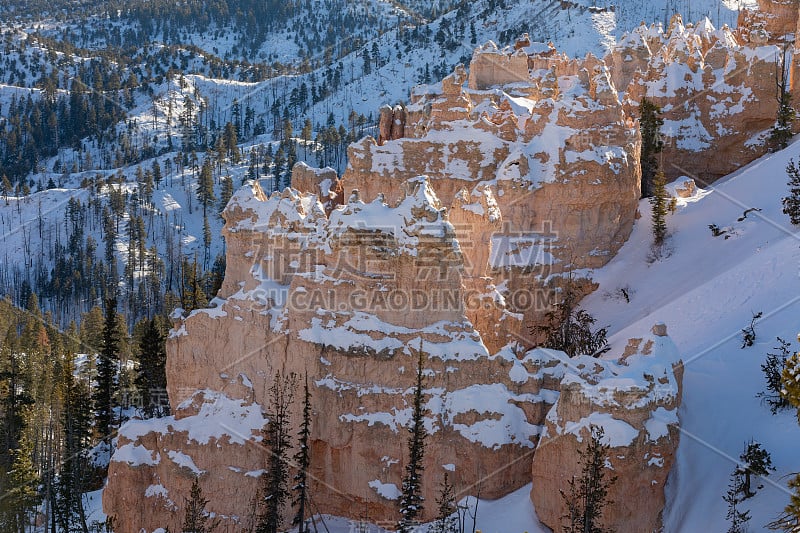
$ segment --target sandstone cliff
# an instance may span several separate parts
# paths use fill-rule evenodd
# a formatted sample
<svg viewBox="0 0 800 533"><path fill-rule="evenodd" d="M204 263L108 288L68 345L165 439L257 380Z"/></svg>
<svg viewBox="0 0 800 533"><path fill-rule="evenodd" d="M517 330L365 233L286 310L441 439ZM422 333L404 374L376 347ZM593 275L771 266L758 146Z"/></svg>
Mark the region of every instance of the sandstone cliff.
<svg viewBox="0 0 800 533"><path fill-rule="evenodd" d="M635 122L625 110L614 88L609 69L598 58L573 59L557 54L552 47L527 43L500 51L492 42L475 50L469 73L461 66L439 84L416 88L406 109L381 110L381 139L366 138L348 148L349 162L342 179L347 197L354 189L367 203L380 195L392 206L402 198L401 183L423 173L442 203L459 237L465 268L463 282L473 295L491 294L493 287L501 287L504 298L499 307L492 298L471 298L481 312L469 305L467 314L491 353L513 340L529 346L535 343L526 325L537 321L557 297L560 276L569 271L602 266L628 238L634 221L640 193L639 134ZM404 135L383 132L400 112Z"/></svg>
<svg viewBox="0 0 800 533"><path fill-rule="evenodd" d="M758 33L756 40L766 39L771 44L781 44L791 39L800 27L800 0L757 0L757 9L744 9L739 13L738 27L746 29L748 34L754 30Z"/></svg>
<svg viewBox="0 0 800 533"><path fill-rule="evenodd" d="M396 518L396 496L406 459L404 428L409 420L417 349L421 346L426 355L426 425L429 432L425 497L432 502L445 465L456 465L450 477L461 487L469 487L489 472L504 470L504 474L482 482L482 494L493 499L530 482L530 462L516 459L534 449L544 416L557 395L537 381L519 376L524 352L511 346L491 355L464 313L463 259L456 236L427 180L421 178L405 183L405 198L393 209L378 199L366 204L354 197L327 217L317 197L288 191L266 198L255 184L237 192L226 210L229 268L215 309L196 311L178 325L168 343L168 392L175 416L164 420L128 423L121 431L103 502L122 532L176 525L192 477L197 473L215 496L208 507L231 528L246 528L266 456L259 442L268 402L265 393L277 369L308 376L313 388L313 492L322 512L345 515L366 513L375 520Z"/></svg>
<svg viewBox="0 0 800 533"><path fill-rule="evenodd" d="M612 364L592 359L570 360L557 352L525 349L513 342L491 353L467 316L464 254L456 232L427 178L414 178L402 184L403 198L391 208L380 197L365 204L356 193L328 216L317 196L288 190L266 197L254 183L236 193L225 212L229 262L224 285L211 309L197 311L179 321L168 342L168 392L175 415L165 419L129 422L121 429L103 502L121 532L178 527L191 481L198 474L205 491L214 496L208 507L230 530L245 530L253 524L253 501L266 460L261 434L269 404L267 390L277 370L308 376L313 395L312 490L320 512L390 521L396 519L396 500L407 455L404 429L408 424L418 348L425 353L425 399L427 439L424 492L427 501L434 502L439 481L447 469L458 490L480 485L482 497L497 498L531 481L531 459L542 435L554 436L552 407L571 416L583 408L583 399L573 404L571 369L577 364L581 378L599 383L614 372ZM629 363L627 395L647 395L654 364L661 364L658 386L677 382L655 349L646 365ZM640 430L649 412L667 404L655 401L617 416ZM498 212L492 196L485 190L480 203L487 215L487 233ZM627 450L631 463L644 464L655 451L645 448ZM677 440L659 449L668 465ZM493 286L486 297L502 302L502 289ZM659 492L650 506L657 516L662 496ZM423 517L431 519L436 512L430 505ZM300 408L293 410L293 424L297 426Z"/></svg>

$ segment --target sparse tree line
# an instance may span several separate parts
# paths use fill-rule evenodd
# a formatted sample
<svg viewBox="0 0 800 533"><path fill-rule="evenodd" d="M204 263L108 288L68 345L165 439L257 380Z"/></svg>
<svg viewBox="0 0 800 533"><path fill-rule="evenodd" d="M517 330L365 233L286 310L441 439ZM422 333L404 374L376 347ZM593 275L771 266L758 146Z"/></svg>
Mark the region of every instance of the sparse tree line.
<svg viewBox="0 0 800 533"><path fill-rule="evenodd" d="M206 64L206 74L226 78L237 74L240 81L262 81L279 75L307 73L344 57L390 30L407 25L420 18L407 8L402 10L375 10L366 5L338 0L292 2L241 0L223 0L213 3L194 1L177 4L163 1L106 2L86 8L99 14L100 23L90 20L80 27L70 25L56 37L64 41L88 46L101 41L109 48L134 56L136 50L161 41L174 52L187 49ZM262 50L263 43L274 34L279 34L296 45L298 60L282 64L278 54ZM213 49L205 51L187 45L194 34L215 40L233 31L237 42L228 50ZM343 30L351 39L341 39ZM28 5L18 7L28 10Z"/></svg>
<svg viewBox="0 0 800 533"><path fill-rule="evenodd" d="M288 106L283 108L282 126L274 135L280 140L274 153L272 143L255 145L247 155L240 152L239 139L242 134L262 134L264 126L257 122L249 105L243 108L234 100L231 117L219 135L212 136L213 146L206 146L204 155L195 149L176 152L174 156L156 158L149 164L136 167L133 188L122 172L99 174L83 178L81 186L90 191L89 197L73 196L67 204L67 224L39 219L35 226L22 224L14 232L21 232L25 246L23 264L6 264L0 273L0 291L10 295L18 305L24 305L30 292L34 292L62 325L76 318L94 303L108 298L110 289L122 281L124 289L118 296L132 324L146 314L178 306L188 311L205 305L217 293L224 275L224 255L211 255L214 238L211 222L217 219L237 185L227 173L228 164L241 164L249 155L249 166L245 179L271 178L273 190L289 186L294 162L316 156L323 165L333 165L341 170L345 163L346 146L364 133L369 119L351 112L347 129L336 124L332 113L315 138L310 120L306 119L300 132L295 133ZM187 195L189 215L199 207L203 214L201 251L193 255L183 249L183 219L160 211L153 205L154 192L167 186L174 187L178 178ZM18 188L5 176L0 183L0 195L5 203L15 202L17 211L7 211L2 223L13 228L15 216L22 222L22 206L29 213L33 198L13 198ZM184 143L199 149L203 148L196 114L185 117ZM125 257L120 257L115 248L119 242L125 243ZM39 184L39 189L57 186L51 178L46 185ZM28 193L27 179L22 179L23 193Z"/></svg>
<svg viewBox="0 0 800 533"><path fill-rule="evenodd" d="M175 44L186 42L188 33L212 34L239 29L237 42L227 59L238 56L255 61L272 61L275 57L262 57L259 53L262 44L270 34L288 27L304 28L304 31L294 32L294 38L301 60L312 60L314 56L326 54L332 57L342 57L355 50L367 39L377 37L392 27L393 19L405 20L403 12L390 14L385 21L376 12L356 3L333 0L326 1L323 10L319 3L308 0L288 2L277 0L262 1L250 0L221 0L216 2L189 1L178 5L165 1L133 2L109 2L104 8L113 21L128 23L122 33L107 32L104 37L111 46L120 46L123 42L143 45L158 36L166 42ZM342 32L356 37L353 39L341 39ZM103 31L108 25L96 30Z"/></svg>
<svg viewBox="0 0 800 533"><path fill-rule="evenodd" d="M195 195L204 213L204 241L201 255L190 255L182 246L182 220L157 211L152 202L152 194L166 179L157 160L146 171L139 167L136 173L137 187L130 189L123 187L124 177L115 175L86 183L85 187L103 194L89 194L83 202L78 194L67 200L66 221L56 220L46 223L40 217L36 226L20 228L25 246L22 264L5 266L0 272L0 291L9 295L14 303L24 307L30 294L35 293L62 327L79 317L81 313L114 294L118 296L128 316L130 327L144 316L168 313L177 306L189 311L205 306L221 286L225 268L224 255L212 257L209 218L218 217L224 203L217 204L217 190L225 203L232 196L233 186L231 180L212 170L210 160L198 174L196 190L191 192L185 175L180 176L191 198ZM119 242L125 243L127 251L122 258L116 249ZM3 219L6 228L12 226L17 213L10 212L11 220Z"/></svg>
<svg viewBox="0 0 800 533"><path fill-rule="evenodd" d="M56 64L37 49L32 61L25 51L25 41L12 41L7 34L5 46L8 57L6 68L11 72L9 82L24 87L33 85L41 89L40 93L12 99L0 122L0 175L7 178L12 187L3 194L26 195L38 185L39 191L50 186L27 180L28 174L52 170L42 168L42 161L69 147L77 151L71 162L58 160L52 171L65 174L94 169L120 167L175 150L177 138L184 153L217 149L220 141L231 147L230 126L235 129L238 142L271 132L279 140L288 120L299 126L310 107L329 97L344 85L344 66L339 63L304 77L296 83L275 82L270 91L263 91L264 105L270 111L258 118L249 97L242 105L235 98L231 106L218 106L216 100L206 102L198 95L185 95L181 103L184 112L172 111L179 104L168 97L166 114L158 110L152 85L172 83L184 90L187 84L180 73L188 71L190 58L184 50L146 48L135 54L107 52L108 58L77 50L62 42L39 35L33 37L53 53L79 54L87 60L79 63L73 55ZM373 119L356 114L348 119L349 127L331 122L316 124L317 138L307 138L304 155L308 153L308 142L317 141L322 148L322 159L342 170L345 155L344 146L363 134L366 127L373 127ZM126 118L126 113L135 103L137 94L144 94L153 99L153 121L167 123L178 135L167 135L167 146L157 150L156 140L142 134L141 124ZM231 78L231 72L209 72L212 77ZM92 154L96 150L103 152L102 161L92 161ZM17 61L24 62L18 69Z"/></svg>
<svg viewBox="0 0 800 533"><path fill-rule="evenodd" d="M272 87L270 112L258 118L251 103L234 101L229 110L186 95L181 114L174 110L171 98L165 117L154 111L153 121L166 120L177 132L160 151L181 147L174 157L162 158L136 170L137 189L131 192L121 185L125 180L121 172L83 178L81 186L93 191L88 200L70 199L68 213L70 224L47 228L40 219L37 229L22 228L25 244L25 265L7 265L0 274L0 290L22 306L33 291L63 326L109 294L109 288L122 279L126 286L118 298L132 324L145 314L178 305L187 311L202 306L217 293L224 271L224 256L210 254L214 235L209 221L221 211L237 185L222 170L226 161L237 165L243 157L250 156L249 179L270 178L274 190L289 186L292 164L307 157L342 170L346 161L346 147L373 126L371 118L352 112L344 124L337 124L332 112L316 127L306 118L298 136L293 125L310 106L328 96L343 83L343 67L341 63L309 77L293 87L283 84ZM159 70L112 51L97 59L64 43L38 35L31 40L67 54L80 52L88 60L75 67L75 57L64 57L58 69L50 57L26 64L26 68L42 67L37 83L43 93L11 102L0 131L0 194L8 206L10 197L24 197L24 202L16 200L18 216L32 189L44 190L67 184L71 174L102 166L121 166L156 156L156 142L141 134L141 125L125 118L125 110L132 105L134 92L152 92L149 83L158 82ZM202 253L186 256L179 233L182 221L156 212L152 204L152 193L167 181L171 186L177 174L189 197L188 211L193 212L191 186L196 182L196 195L203 212ZM29 173L44 170L40 162L64 148L76 149L74 162L57 160L53 170L62 174L33 182ZM270 132L281 141L274 153L272 145L258 145L247 154L241 154L237 143ZM113 251L118 242L126 242L127 254L121 266ZM178 87L186 84L173 65L165 76ZM6 50L25 49L25 41L15 42L8 33L5 40ZM154 235L164 235L164 242L155 247ZM91 161L98 149L103 161ZM186 170L190 168L192 180L188 183ZM169 52L161 58L170 63Z"/></svg>

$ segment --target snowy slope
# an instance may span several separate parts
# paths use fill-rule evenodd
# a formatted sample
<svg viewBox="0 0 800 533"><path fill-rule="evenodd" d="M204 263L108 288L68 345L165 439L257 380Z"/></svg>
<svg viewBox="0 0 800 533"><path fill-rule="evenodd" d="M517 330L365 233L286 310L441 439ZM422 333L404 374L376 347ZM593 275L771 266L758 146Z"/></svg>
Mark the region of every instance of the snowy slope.
<svg viewBox="0 0 800 533"><path fill-rule="evenodd" d="M718 0L622 2L617 5L589 0L565 3L549 0L498 1L480 0L458 11L454 10L419 26L419 36L414 39L398 39L396 28L387 31L374 41L379 51L380 63L365 74L362 53L373 41L337 62L342 79L341 86L319 102L299 111L294 127L297 133L306 117L311 119L315 127L324 125L331 115L337 124L347 124L352 110L374 119L380 104L407 100L410 87L419 82L428 70L432 81L448 73L456 63L468 60L476 43L493 39L504 45L526 30L537 40L553 40L560 49L577 56L589 51L599 54L642 20L660 20L676 9L685 11L687 20L707 14L721 23L734 23L740 1ZM236 68L232 68L228 79L216 79L190 72L203 72L203 62L197 58L188 62L183 76L149 84L152 94L134 90L134 106L117 126L137 148L148 148L148 153L162 153L158 160L165 172L167 159L174 160L181 143L180 117L186 101L192 101L195 111L203 103L218 126L232 119L234 98L255 111L255 120L269 118L272 105L285 106L285 98L293 89L311 86L314 75L318 86L332 66L323 64L311 73L281 76L257 83L236 81ZM134 190L134 166L117 169L110 156L115 146L98 147L96 140L83 140L84 154L65 147L57 156L42 160L43 173L29 176L35 193L21 204L13 199L0 207L2 241L8 251L24 250L24 254L8 253L0 261L22 271L33 264L22 259L36 251L45 251L35 232L27 233L43 205L46 215L40 227L48 231L50 242L58 242L51 229L63 219L68 197L79 193L84 204L91 195L76 190L83 179L123 173L129 193ZM172 170L156 195L154 205L147 208L148 246L155 245L161 254L171 249L189 257L202 253L202 218L193 200L195 187L193 172L184 169L182 177ZM48 44L26 37L26 32L49 30L55 32L60 23L44 21L24 26L17 24L11 40L21 51L11 50L9 59L17 58L20 68L5 74L18 86L0 85L0 105L6 109L12 97L27 94L38 74L38 64L47 63ZM224 245L219 235L222 220L211 216L210 224L213 237L209 255L212 262ZM55 57L73 64L63 67L73 74L88 58L57 53ZM246 160L240 165L225 170L238 186L247 166ZM121 273L127 251L122 224L117 247ZM89 231L96 242L101 242L102 235L94 218ZM61 191L37 192L52 178ZM199 41L189 40L207 50L216 46L213 40ZM299 155L316 165L316 155L303 149ZM248 140L247 145L271 141L270 135ZM61 168L77 168L67 180ZM149 54L157 54L163 47L151 46ZM141 161L143 169L150 168L152 160ZM43 266L45 272L53 268L48 259ZM445 43L437 37L439 33L449 36ZM386 2L377 2L381 9L387 9ZM83 165L89 154L92 164ZM455 34L455 26L460 26L462 33ZM174 148L167 148L170 138ZM99 196L107 195L107 187Z"/></svg>
<svg viewBox="0 0 800 533"><path fill-rule="evenodd" d="M397 31L390 31L377 39L381 56L388 63L366 75L361 72L362 57L354 53L342 60L345 84L339 91L311 108L308 113L315 123L332 111L340 121L351 108L365 115L375 112L375 104L394 103L407 100L410 88L424 80L425 65L442 76L450 73L455 64L468 62L476 45L492 40L501 46L509 44L524 32L528 32L534 41L553 42L559 51L573 57L584 57L588 52L601 57L615 45L623 34L632 30L643 21L667 23L673 13L682 13L686 22L697 22L707 15L717 28L725 24L735 28L739 6L755 5L755 0L673 0L666 2L659 0L617 2L588 0L565 2L550 0L528 0L499 2L501 7L492 9L487 0L479 0L471 5L469 18L476 31L474 41L468 29L450 48L441 46L431 37L412 46L398 49ZM422 27L422 31L435 36L445 20L451 29L457 20L458 12L452 11Z"/></svg>
<svg viewBox="0 0 800 533"><path fill-rule="evenodd" d="M645 216L639 220L630 240L608 266L592 274L601 287L583 303L602 324L609 324L616 348L661 320L666 323L686 362L681 420L684 433L669 488L669 502L665 517L667 531L725 530L725 505L721 497L744 443L754 438L770 451L777 470L759 494L743 506L752 511L751 529L760 530L779 513L789 498L785 491L786 474L800 470L800 430L791 411L772 416L754 395L763 390L763 379L759 366L777 336L794 341L800 320L800 244L797 233L780 210L780 197L786 192L784 167L790 157L800 158L800 143L756 162L685 203L669 219L671 256L650 264L649 204L640 205ZM480 0L473 5L478 43L512 29L511 39L521 31L531 31L533 39L553 40L558 47L576 56L591 51L598 54L642 20L662 20L674 10L684 11L687 22L708 14L717 26L735 21L737 2L705 0L626 2L616 10L560 9L558 2L532 1L511 3L481 19L477 16L488 4ZM398 53L395 33L389 32L377 40L386 64L366 76L361 72L363 61L356 53L343 59L344 87L304 113L316 123L323 123L331 111L340 123L352 109L368 115L382 103L407 99L409 87L420 80L420 65L445 63L448 68L472 52L469 30L456 50L444 50L434 43ZM0 225L4 254L0 261L21 264L66 230L60 227L69 196L79 197L85 204L90 191L77 188L81 180L99 172L75 173L63 189L37 193L25 200L0 201ZM187 169L185 187L177 174L170 175L153 197L159 240L149 240L164 254L168 245L163 239L169 226L187 256L202 249L202 219L196 206L188 213L195 186ZM258 113L268 113L265 93L289 91L308 77L286 76L255 85L190 75L185 95L197 88L202 95L222 102L251 97ZM477 527L486 532L539 531L524 488L498 501L481 503ZM161 105L160 120L152 130L149 100L141 98L138 112L143 138L157 134L161 144L169 132L164 123L165 107ZM764 311L754 347L740 350L740 331L757 311ZM212 217L212 258L223 249L219 234L221 219ZM0 86L0 100L5 109L12 94L28 93L26 88ZM708 224L729 228L730 239L712 236ZM245 164L229 169L238 186L245 171ZM629 288L630 304L614 294L621 287ZM101 242L100 227L91 224L86 230ZM762 209L737 222L745 210L754 207ZM130 186L136 167L123 170ZM125 257L123 231L117 251ZM442 18L429 24L435 35ZM156 87L157 96L176 88ZM585 8L596 3L591 0L578 0ZM350 524L340 520L341 531L349 531ZM176 115L183 94L175 97ZM115 169L103 169L102 175L114 174ZM94 161L101 162L100 153L92 153ZM54 159L44 165L52 169Z"/></svg>
<svg viewBox="0 0 800 533"><path fill-rule="evenodd" d="M684 398L680 413L683 435L668 487L668 506L665 512L665 532L726 530L724 493L744 443L755 438L771 453L776 469L756 496L742 505L752 513L751 530L760 530L778 515L790 497L785 489L786 475L800 470L800 455L797 451L800 431L792 410L773 416L755 395L764 389L760 367L766 352L776 345L775 336L794 341L800 320L800 233L781 212L780 197L787 193L785 167L790 158L800 159L800 141L785 150L765 157L679 203L676 213L669 217L668 257L652 261L649 204L645 201L639 206L644 216L637 222L630 240L607 266L591 273L601 287L582 303L604 325L610 325L612 353L619 353L628 338L640 336L658 321L665 322L685 361ZM477 528L487 533L546 532L538 523L528 497L530 485L494 502L482 501L478 508ZM759 310L765 315L756 325L756 345L741 350L741 330ZM327 524L331 532L353 531L353 521L329 517ZM731 238L711 236L710 223L726 229ZM630 304L615 294L623 286L630 293ZM742 220L743 212L758 207ZM473 504L474 497L463 502ZM375 525L368 531L380 531Z"/></svg>
<svg viewBox="0 0 800 533"><path fill-rule="evenodd" d="M676 464L668 486L669 500L665 519L666 531L722 530L726 528L724 495L730 475L745 443L752 439L761 442L770 453L777 469L757 496L743 504L752 513L751 528L759 530L776 517L788 501L785 475L800 470L800 429L791 410L773 416L755 395L764 390L764 378L759 366L776 343L776 336L792 341L793 350L799 349L795 336L800 329L800 229L792 226L781 211L780 198L787 193L785 167L790 158L800 158L800 144L796 143L783 151L763 158L682 203L676 213L668 218L670 257L648 264L651 238L648 215L639 220L628 243L607 266L593 274L601 287L582 304L603 324L611 325L612 343L618 347L659 321L665 322L685 361L684 400L680 413L683 434ZM756 326L757 339L753 347L741 349L741 329L748 325L754 313L765 313ZM731 238L711 236L710 223L730 229ZM632 294L630 304L613 294L623 286ZM760 208L739 222L745 209ZM649 205L642 201L641 212L649 214Z"/></svg>
<svg viewBox="0 0 800 533"><path fill-rule="evenodd" d="M431 77L426 81L435 81L450 73L455 65L468 62L476 46L492 40L504 47L525 31L536 41L552 41L560 51L577 58L592 53L601 57L627 32L638 26L642 21L667 23L672 13L681 12L686 22L696 22L707 16L718 28L725 24L735 26L739 7L755 5L755 0L649 0L644 1L574 0L570 2L555 0L479 0L459 10L454 9L429 22L424 20L413 30L403 27L404 39L395 28L382 33L363 28L363 45L342 58L328 57L323 51L306 59L316 66L312 72L279 76L263 82L238 85L232 92L241 101L248 98L259 116L266 114L271 104L268 95L285 95L304 84L310 88L312 76L319 85L328 70L340 67L342 82L330 95L303 111L294 124L297 131L305 118L310 118L315 125L324 123L331 112L337 123L345 123L351 110L374 118L380 104L406 101L411 87L425 80L426 70ZM209 75L208 58L243 59L231 54L231 49L241 30L235 27L214 29L204 34L186 33L182 45L195 47L192 52L180 47L180 54L189 54L192 58L182 70L184 74ZM259 60L268 63L278 58L285 64L299 66L305 52L295 45L296 33L304 31L289 24L268 37L259 54ZM365 20L378 19L388 28L394 28L394 18L402 3L375 0L358 7L360 12L366 11ZM41 31L57 39L64 24L43 21L25 28L26 32ZM377 46L380 65L365 73L363 51L372 48L373 44ZM89 22L91 27L102 25L117 27L126 23L94 17ZM73 24L74 38L80 42L84 31L91 37L94 33L83 28L85 20ZM228 80L241 80L246 74L236 67L230 67ZM153 56L164 47L159 43L148 53ZM91 49L102 49L103 42L92 44ZM153 42L160 43L163 36L153 35ZM206 52L206 57L195 55L197 50ZM27 79L32 80L37 73L32 70ZM140 52L139 61L148 55ZM439 40L441 28L445 41ZM412 39L406 35L416 32Z"/></svg>

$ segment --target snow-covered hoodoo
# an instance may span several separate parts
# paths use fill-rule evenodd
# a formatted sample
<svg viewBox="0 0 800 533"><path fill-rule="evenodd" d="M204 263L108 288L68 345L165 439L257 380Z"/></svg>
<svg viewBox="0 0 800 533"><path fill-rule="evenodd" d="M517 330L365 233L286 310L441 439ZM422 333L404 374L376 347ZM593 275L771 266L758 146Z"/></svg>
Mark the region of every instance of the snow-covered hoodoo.
<svg viewBox="0 0 800 533"><path fill-rule="evenodd" d="M464 313L470 291L464 281L466 255L427 178L413 178L403 184L404 196L395 208L378 199L366 204L351 195L350 201L327 216L316 196L292 191L266 198L255 184L236 193L226 210L229 271L215 309L197 311L179 322L168 344L169 395L175 416L165 419L127 423L121 431L104 498L120 531L150 530L179 522L179 505L197 473L215 499L208 508L233 527L248 528L252 514L250 498L258 489L267 454L260 443L269 386L277 370L309 376L313 397L313 494L321 512L342 515L384 520L396 518L396 497L406 458L405 428L408 424L418 350L424 351L427 442L424 491L427 501L434 501L441 476L452 464L451 481L464 488L479 483L482 497L497 498L531 482L531 460L541 435L555 436L548 414L573 409L558 398L561 390L572 390L578 375L609 397L618 391L604 389L603 380L613 375L624 378L628 388L620 393L644 398L632 417L603 404L610 435L618 425L641 436L662 411L674 414L679 401L679 381L673 372L674 350L647 349L645 355L628 357L623 366L590 358L572 359L557 351L525 349L520 339L491 352L481 340L481 333ZM657 445L665 463L647 466L655 483L648 489L660 495L677 440L672 427L678 419L665 418L663 431L643 439L628 455L634 461ZM577 418L567 426L571 436L585 430ZM503 288L493 288L492 298L503 300ZM535 490L550 490L540 483Z"/></svg>

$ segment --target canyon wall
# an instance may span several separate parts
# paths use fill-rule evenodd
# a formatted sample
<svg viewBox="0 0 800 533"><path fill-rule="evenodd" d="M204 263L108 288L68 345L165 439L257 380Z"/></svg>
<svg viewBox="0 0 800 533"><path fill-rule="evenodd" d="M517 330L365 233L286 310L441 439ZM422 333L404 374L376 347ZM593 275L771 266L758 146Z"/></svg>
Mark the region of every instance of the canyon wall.
<svg viewBox="0 0 800 533"><path fill-rule="evenodd" d="M603 429L602 444L609 446L605 478L617 477L609 487L607 500L613 503L603 511L602 524L611 531L659 532L662 528L661 514L665 504L664 486L675 458L674 453L679 440L678 409L680 405L683 369L676 347L666 334L666 326L657 323L651 332L641 338L631 340L618 364L586 358L573 359L565 377L561 379L560 397L547 416L544 430L537 447L532 466L533 487L531 494L539 519L556 531L563 522L564 502L561 493L570 494L569 481L580 478L582 466L586 460L581 454L586 448L593 427Z"/></svg>
<svg viewBox="0 0 800 533"><path fill-rule="evenodd" d="M469 73L461 66L439 84L416 88L407 107L382 110L381 134L378 140L368 137L348 147L349 164L342 178L346 197L356 191L366 203L380 197L392 206L402 198L401 183L423 174L445 208L461 243L465 266L462 283L475 294L489 294L492 287L502 287L505 315L499 315L491 299L483 298L491 313L466 311L491 353L513 340L528 346L536 344L528 326L539 321L555 300L563 277L587 268L602 267L630 235L640 197L639 134L634 120L627 114L614 89L609 69L598 58L570 59L547 47L518 48L510 57L531 61L527 51L537 54L537 69L520 80L488 90L481 85L506 66L507 54L490 43L476 50ZM382 133L401 115L404 135ZM590 281L582 279L583 290L592 290Z"/></svg>
<svg viewBox="0 0 800 533"><path fill-rule="evenodd" d="M308 379L312 396L311 490L319 512L393 523L397 518L397 498L407 458L406 443L419 350L423 351L425 426L427 431L423 490L426 502L434 502L445 471L458 490L496 499L531 482L531 460L544 437L550 442L559 433L553 427L554 415L575 417L586 403L573 392L576 373L600 390L615 377L630 384L621 396L638 398L637 404L603 405L605 417L596 421L610 432L622 423L641 434L661 409L675 410L680 380L671 370L677 354L664 343L614 362L589 358L570 359L562 353L543 349L527 350L515 342L491 353L464 312L468 287L463 284L464 258L457 235L427 178L413 178L402 184L403 197L395 208L378 199L365 203L354 196L328 216L316 195L288 190L266 197L255 183L237 192L225 211L229 266L223 286L211 309L197 310L178 320L168 342L168 392L174 416L161 419L129 422L121 429L103 501L119 532L178 528L192 479L197 475L210 502L206 508L230 530L249 530L256 515L253 507L267 458L262 432L270 411L270 388L277 372ZM647 463L655 448L649 445L627 451L631 462ZM550 492L548 487L534 468L534 491ZM678 439L660 448L668 466ZM608 519L627 516L625 508L611 506ZM291 426L298 427L301 408L294 403ZM650 474L663 484L668 468ZM427 504L423 519L435 517L434 505ZM660 508L641 520L657 521ZM540 505L548 525L547 505ZM402 298L420 298L415 305Z"/></svg>

